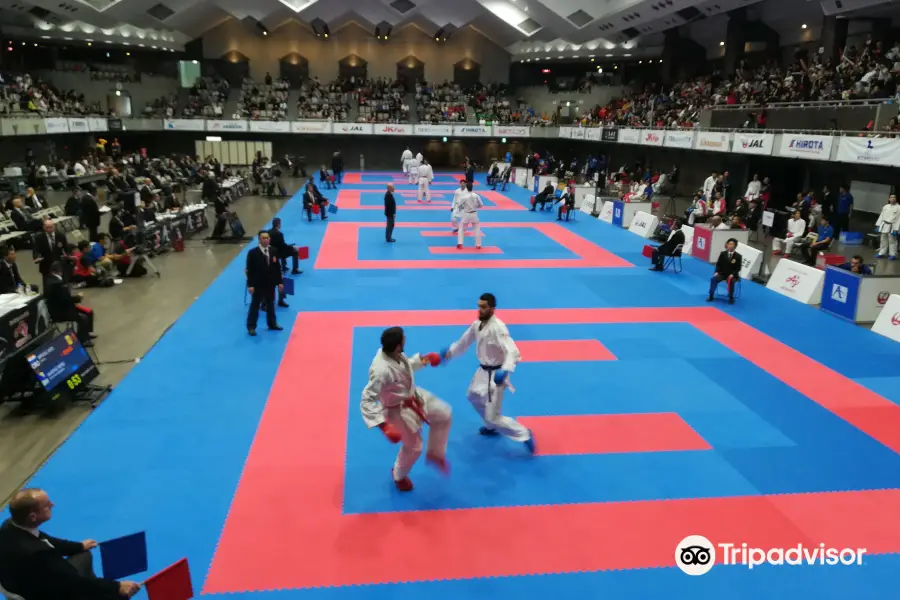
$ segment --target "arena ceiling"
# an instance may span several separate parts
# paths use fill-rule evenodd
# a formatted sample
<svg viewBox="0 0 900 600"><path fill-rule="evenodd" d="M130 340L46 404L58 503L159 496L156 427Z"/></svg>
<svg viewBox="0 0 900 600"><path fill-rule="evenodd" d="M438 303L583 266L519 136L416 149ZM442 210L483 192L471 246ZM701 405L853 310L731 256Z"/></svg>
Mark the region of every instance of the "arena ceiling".
<svg viewBox="0 0 900 600"><path fill-rule="evenodd" d="M399 28L412 23L427 32L448 31L471 25L505 48L518 60L542 57L563 58L591 55L640 55L651 49L661 50L663 31L680 27L698 42L714 49L723 37L728 12L746 6L752 18L759 18L790 39L782 44L815 40L824 15L884 18L885 11L900 12L896 0L457 0L21 0L0 0L0 28L11 35L30 29L33 37L104 42L176 51L228 18L260 23L270 31L293 19L307 24L319 19L333 31L352 21L374 31L378 24Z"/></svg>

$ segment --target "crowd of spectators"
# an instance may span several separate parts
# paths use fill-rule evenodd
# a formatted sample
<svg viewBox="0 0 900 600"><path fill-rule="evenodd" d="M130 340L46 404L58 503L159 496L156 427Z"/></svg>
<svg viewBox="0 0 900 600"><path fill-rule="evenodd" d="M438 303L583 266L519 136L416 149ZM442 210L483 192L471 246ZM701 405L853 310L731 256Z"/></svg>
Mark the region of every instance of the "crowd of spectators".
<svg viewBox="0 0 900 600"><path fill-rule="evenodd" d="M184 117L208 117L221 118L224 113L225 104L230 90L230 86L226 79L214 78L198 78L189 92L187 103L182 112ZM163 110L167 112L168 102L164 102Z"/></svg>
<svg viewBox="0 0 900 600"><path fill-rule="evenodd" d="M13 115L19 113L30 113L40 116L52 116L59 115L76 116L101 115L103 112L98 102L88 104L83 95L73 90L61 91L51 84L40 79L35 80L29 75L12 75L2 74L0 78L0 115Z"/></svg>
<svg viewBox="0 0 900 600"><path fill-rule="evenodd" d="M238 104L238 112L234 118L258 120L286 120L288 116L288 98L290 87L289 81L283 80L273 80L271 75L267 74L262 84L249 79L244 79Z"/></svg>
<svg viewBox="0 0 900 600"><path fill-rule="evenodd" d="M409 123L410 107L405 101L406 91L404 84L387 78L361 80L357 85L357 92L359 100L359 121L374 123Z"/></svg>
<svg viewBox="0 0 900 600"><path fill-rule="evenodd" d="M416 83L416 100L420 123L466 122L467 95L459 84L444 81L444 83L435 85Z"/></svg>
<svg viewBox="0 0 900 600"><path fill-rule="evenodd" d="M142 114L146 117L165 118L173 118L177 109L177 94L173 93L165 96L160 97L147 103Z"/></svg>
<svg viewBox="0 0 900 600"><path fill-rule="evenodd" d="M355 80L340 80L326 84L322 84L317 77L310 80L305 81L301 87L297 105L298 119L345 121L349 119L350 106L349 101L350 95L355 88Z"/></svg>

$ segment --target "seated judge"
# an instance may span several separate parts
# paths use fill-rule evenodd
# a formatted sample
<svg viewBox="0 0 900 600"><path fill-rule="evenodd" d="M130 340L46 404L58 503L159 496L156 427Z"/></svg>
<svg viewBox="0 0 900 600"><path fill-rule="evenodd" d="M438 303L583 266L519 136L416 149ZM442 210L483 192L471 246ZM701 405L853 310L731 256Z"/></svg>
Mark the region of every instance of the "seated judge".
<svg viewBox="0 0 900 600"><path fill-rule="evenodd" d="M295 245L286 243L284 236L281 230L281 219L276 217L272 222L272 228L268 231L270 238L270 246L274 248L279 258L283 260L288 258L292 258L292 268L291 273L295 275L303 273L299 268L298 261L298 251Z"/></svg>
<svg viewBox="0 0 900 600"><path fill-rule="evenodd" d="M25 232L35 232L40 230L41 224L39 220L34 218L25 208L22 197L15 197L12 201L12 207L10 211L10 217L18 231Z"/></svg>
<svg viewBox="0 0 900 600"><path fill-rule="evenodd" d="M58 261L51 265L49 274L45 282L44 296L51 319L55 322L64 322L71 321L76 323L76 334L84 346L93 346L92 340L96 337L93 333L93 327L94 315L92 310L79 304L83 299L81 295L72 295L67 284L62 278L62 266Z"/></svg>
<svg viewBox="0 0 900 600"><path fill-rule="evenodd" d="M539 204L542 211L546 203L555 201L555 188L549 181L544 189L535 197L534 204L530 210L535 211L538 207Z"/></svg>
<svg viewBox="0 0 900 600"><path fill-rule="evenodd" d="M569 186L559 199L560 205L558 211L557 220L563 220L563 216L565 213L565 219L567 222L575 208L575 201L574 186Z"/></svg>
<svg viewBox="0 0 900 600"><path fill-rule="evenodd" d="M311 182L307 182L303 198L303 207L307 214L309 222L312 222L312 209L313 205L319 205L319 213L322 220L327 220L326 212L327 200L318 191L315 185Z"/></svg>
<svg viewBox="0 0 900 600"><path fill-rule="evenodd" d="M850 262L839 265L838 268L852 272L861 275L872 275L873 273L869 266L863 263L863 259L859 254L852 257ZM0 277L2 277L2 265L0 265Z"/></svg>
<svg viewBox="0 0 900 600"><path fill-rule="evenodd" d="M24 489L14 495L9 504L10 518L0 526L0 582L6 590L28 600L119 600L132 597L141 589L141 584L129 581L121 581L99 578L94 574L91 550L99 545L94 540L72 541L53 537L41 531L41 526L52 518L53 504L42 489Z"/></svg>
<svg viewBox="0 0 900 600"><path fill-rule="evenodd" d="M707 300L709 302L713 301L715 291L720 282L727 282L729 304L734 304L734 290L735 284L740 280L740 271L742 267L742 258L740 254L736 252L738 241L734 238L730 238L726 244L726 249L719 255L716 265L714 274L710 281L709 294Z"/></svg>
<svg viewBox="0 0 900 600"><path fill-rule="evenodd" d="M0 294L5 294L16 293L20 288L24 288L25 284L20 275L18 267L16 263L16 253L14 248L10 246L0 247L0 256L4 257L0 265Z"/></svg>
<svg viewBox="0 0 900 600"><path fill-rule="evenodd" d="M651 260L654 266L649 270L656 271L663 271L666 257L675 256L676 247L685 243L685 233L681 230L682 224L681 220L676 220L673 224L672 229L666 242L657 247L653 248Z"/></svg>
<svg viewBox="0 0 900 600"><path fill-rule="evenodd" d="M38 211L47 207L46 202L39 197L33 187L27 187L24 203L27 208L33 211Z"/></svg>

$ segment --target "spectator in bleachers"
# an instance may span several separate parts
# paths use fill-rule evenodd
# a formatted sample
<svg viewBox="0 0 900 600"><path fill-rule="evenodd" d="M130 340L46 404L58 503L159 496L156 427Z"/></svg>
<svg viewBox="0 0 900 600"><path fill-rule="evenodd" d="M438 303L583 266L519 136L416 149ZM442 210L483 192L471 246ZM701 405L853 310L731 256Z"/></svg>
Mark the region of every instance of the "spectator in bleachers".
<svg viewBox="0 0 900 600"><path fill-rule="evenodd" d="M238 107L241 118L257 120L282 120L287 119L287 103L290 84L284 80L279 80L269 84L260 84L249 79L243 81Z"/></svg>
<svg viewBox="0 0 900 600"><path fill-rule="evenodd" d="M404 85L393 80L381 78L381 79L362 81L359 85L358 90L360 110L359 120L363 122L378 123L404 123L409 122L409 106L403 102L406 93Z"/></svg>
<svg viewBox="0 0 900 600"><path fill-rule="evenodd" d="M319 82L318 77L304 82L300 89L297 106L298 118L303 119L337 121L348 121L350 108L349 101L350 95L356 91L355 80L338 81L324 85Z"/></svg>
<svg viewBox="0 0 900 600"><path fill-rule="evenodd" d="M224 114L224 107L231 87L225 79L213 78L198 78L189 92L187 105L182 112L184 117L195 117L222 118ZM172 101L168 101L166 105L166 113Z"/></svg>
<svg viewBox="0 0 900 600"><path fill-rule="evenodd" d="M419 118L422 123L466 122L466 112L467 96L458 84L445 82L443 84L431 86L427 84L416 83L416 99L419 110Z"/></svg>

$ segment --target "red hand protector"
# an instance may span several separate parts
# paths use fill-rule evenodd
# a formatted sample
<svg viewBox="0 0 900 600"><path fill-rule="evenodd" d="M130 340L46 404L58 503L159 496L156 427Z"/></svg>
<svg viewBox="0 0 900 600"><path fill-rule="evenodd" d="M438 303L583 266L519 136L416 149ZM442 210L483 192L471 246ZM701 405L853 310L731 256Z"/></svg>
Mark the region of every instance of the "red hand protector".
<svg viewBox="0 0 900 600"><path fill-rule="evenodd" d="M431 366L439 366L441 363L441 356L437 353L433 352L431 353L425 354L423 358L426 359Z"/></svg>
<svg viewBox="0 0 900 600"><path fill-rule="evenodd" d="M392 444L396 444L400 442L402 438L400 431L388 423L382 423L381 429L385 436Z"/></svg>

